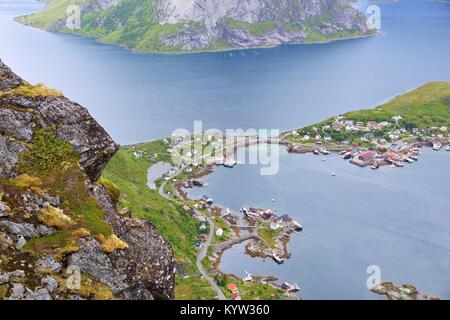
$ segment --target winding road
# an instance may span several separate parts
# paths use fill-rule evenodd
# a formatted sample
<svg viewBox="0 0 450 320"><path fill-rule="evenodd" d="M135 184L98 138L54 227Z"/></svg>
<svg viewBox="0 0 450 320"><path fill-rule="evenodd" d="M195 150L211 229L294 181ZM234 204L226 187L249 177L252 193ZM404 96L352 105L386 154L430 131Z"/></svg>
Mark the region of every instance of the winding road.
<svg viewBox="0 0 450 320"><path fill-rule="evenodd" d="M209 276L205 270L202 264L202 260L204 259L207 254L208 249L211 244L214 235L215 225L213 221L209 217L205 217L209 225L209 233L207 241L204 244L202 248L197 257L196 264L198 269L201 274L210 284L215 291L219 300L226 300L226 298L222 291L212 277ZM177 202L164 192L164 188L168 181L164 181L159 189L159 194L164 198L169 201ZM172 179L181 173L185 167L182 167L169 178ZM194 210L197 215L204 215L195 209Z"/></svg>

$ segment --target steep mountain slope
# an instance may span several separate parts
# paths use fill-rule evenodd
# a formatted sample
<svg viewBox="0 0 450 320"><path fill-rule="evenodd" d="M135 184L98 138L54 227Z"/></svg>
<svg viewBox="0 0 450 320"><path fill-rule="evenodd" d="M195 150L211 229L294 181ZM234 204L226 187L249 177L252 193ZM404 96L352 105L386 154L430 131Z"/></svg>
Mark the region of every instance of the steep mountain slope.
<svg viewBox="0 0 450 320"><path fill-rule="evenodd" d="M0 61L0 299L111 299L171 299L174 294L174 258L172 248L149 222L130 218L130 213L123 214L118 212L114 203L120 191L111 183L103 178L96 182L106 164L118 148L101 126L91 117L86 109L62 96L60 92L49 89L42 85L30 85L15 74ZM77 269L81 272L78 278Z"/></svg>
<svg viewBox="0 0 450 320"><path fill-rule="evenodd" d="M162 51L166 52L179 51L217 50L233 48L243 48L273 46L297 43L320 42L351 37L365 36L372 33L367 27L364 16L350 5L348 0L162 0L87 0L83 2L76 0L49 0L48 6L42 12L18 19L23 23L53 31L73 32L98 38L101 42L121 44L135 50L144 51ZM80 3L81 20L80 29L69 29L66 24L68 6Z"/></svg>

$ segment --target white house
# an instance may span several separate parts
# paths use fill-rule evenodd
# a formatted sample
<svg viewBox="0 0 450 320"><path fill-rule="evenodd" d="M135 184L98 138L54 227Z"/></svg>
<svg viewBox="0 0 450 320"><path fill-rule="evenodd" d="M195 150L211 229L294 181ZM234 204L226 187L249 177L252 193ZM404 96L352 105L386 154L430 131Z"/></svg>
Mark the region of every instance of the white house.
<svg viewBox="0 0 450 320"><path fill-rule="evenodd" d="M215 233L217 237L222 237L222 236L224 232L222 228L217 228Z"/></svg>

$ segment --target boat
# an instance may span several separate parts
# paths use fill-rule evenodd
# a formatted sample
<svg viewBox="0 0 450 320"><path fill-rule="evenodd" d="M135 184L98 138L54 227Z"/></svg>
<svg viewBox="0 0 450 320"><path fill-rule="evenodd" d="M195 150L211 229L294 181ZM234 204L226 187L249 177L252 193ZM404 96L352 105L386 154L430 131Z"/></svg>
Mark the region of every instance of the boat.
<svg viewBox="0 0 450 320"><path fill-rule="evenodd" d="M284 263L284 259L280 257L274 252L273 251L272 257L274 261L278 264L282 264Z"/></svg>
<svg viewBox="0 0 450 320"><path fill-rule="evenodd" d="M294 230L298 232L298 231L302 231L303 230L303 226L294 220L292 222L293 228Z"/></svg>
<svg viewBox="0 0 450 320"><path fill-rule="evenodd" d="M352 158L352 153L350 152L348 152L344 154L343 157L344 160L348 160Z"/></svg>
<svg viewBox="0 0 450 320"><path fill-rule="evenodd" d="M442 148L442 147L441 143L437 142L436 141L433 145L433 150L438 151Z"/></svg>
<svg viewBox="0 0 450 320"><path fill-rule="evenodd" d="M334 177L336 176L336 173L333 172L331 175Z"/></svg>
<svg viewBox="0 0 450 320"><path fill-rule="evenodd" d="M373 164L370 168L373 170L375 170L379 168L379 165L377 164Z"/></svg>
<svg viewBox="0 0 450 320"><path fill-rule="evenodd" d="M288 292L296 292L300 290L299 286L296 284L291 284L287 282L283 282L285 283L282 283L281 288L287 291Z"/></svg>
<svg viewBox="0 0 450 320"><path fill-rule="evenodd" d="M324 155L328 155L331 153L329 151L322 147L322 148L318 151Z"/></svg>
<svg viewBox="0 0 450 320"><path fill-rule="evenodd" d="M414 163L415 161L409 157L406 157L402 160L405 162L410 163Z"/></svg>
<svg viewBox="0 0 450 320"><path fill-rule="evenodd" d="M446 151L450 152L450 145L447 145L446 150Z"/></svg>
<svg viewBox="0 0 450 320"><path fill-rule="evenodd" d="M414 155L410 155L409 158L415 161L418 161L419 160L418 156Z"/></svg>
<svg viewBox="0 0 450 320"><path fill-rule="evenodd" d="M228 159L226 160L225 161L223 165L226 167L231 168L233 168L237 163L237 161L233 159Z"/></svg>
<svg viewBox="0 0 450 320"><path fill-rule="evenodd" d="M315 149L313 151L314 156L315 155L319 155L320 154L319 150Z"/></svg>
<svg viewBox="0 0 450 320"><path fill-rule="evenodd" d="M404 167L404 164L401 162L397 161L393 163L396 165L394 166L399 167Z"/></svg>

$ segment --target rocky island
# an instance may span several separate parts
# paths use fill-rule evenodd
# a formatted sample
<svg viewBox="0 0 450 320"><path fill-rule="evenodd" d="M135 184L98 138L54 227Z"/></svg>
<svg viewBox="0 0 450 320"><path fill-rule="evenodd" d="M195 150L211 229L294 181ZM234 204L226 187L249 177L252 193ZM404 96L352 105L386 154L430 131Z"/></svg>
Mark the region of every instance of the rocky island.
<svg viewBox="0 0 450 320"><path fill-rule="evenodd" d="M107 180L99 178L104 168L119 147L90 115L86 109L64 97L61 92L39 85L31 85L15 74L0 61L0 299L26 299L30 300L71 299L168 299L174 298L175 264L172 248L149 221L133 219L129 213L120 213L116 208L118 190Z"/></svg>
<svg viewBox="0 0 450 320"><path fill-rule="evenodd" d="M211 0L88 0L80 3L74 0L48 0L48 5L43 11L17 19L22 23L51 31L74 33L95 38L104 43L119 44L136 51L175 52L184 52L269 47L285 44L316 43L355 37L362 37L374 34L368 27L364 15L352 7L349 0L290 0L286 1L274 0L253 0L249 1L227 0L222 1ZM67 26L68 8L72 5L80 6L80 27Z"/></svg>

